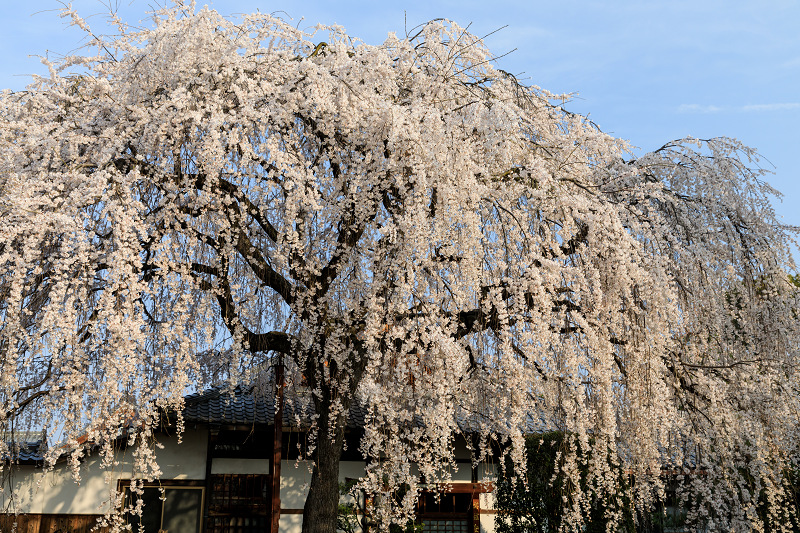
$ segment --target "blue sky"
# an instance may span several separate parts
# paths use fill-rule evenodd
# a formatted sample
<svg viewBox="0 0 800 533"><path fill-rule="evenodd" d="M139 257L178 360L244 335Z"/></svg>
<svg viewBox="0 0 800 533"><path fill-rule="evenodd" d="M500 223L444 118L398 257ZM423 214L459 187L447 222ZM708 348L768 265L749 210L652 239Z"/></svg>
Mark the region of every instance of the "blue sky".
<svg viewBox="0 0 800 533"><path fill-rule="evenodd" d="M437 17L449 18L481 35L506 27L488 38L487 43L497 55L512 52L499 60L499 67L552 92L578 93L568 108L590 116L603 130L630 141L640 152L657 148L667 141L689 135L697 137L730 136L758 149L775 168L768 181L786 195L776 207L786 223L800 226L800 31L800 1L780 0L745 1L739 0L602 1L577 0L547 1L474 0L452 1L339 1L269 2L253 0L219 0L208 5L225 14L281 11L302 27L334 22L345 27L349 33L371 44L382 42L389 30L404 35L404 29ZM46 72L33 55L70 52L80 45L82 33L57 16L58 0L30 0L4 3L4 30L0 35L0 88L23 89L30 79L25 74ZM139 21L155 0L111 0L126 20ZM86 16L105 12L104 3L97 0L74 0L72 5ZM88 19L96 31L101 31L103 19L100 15Z"/></svg>

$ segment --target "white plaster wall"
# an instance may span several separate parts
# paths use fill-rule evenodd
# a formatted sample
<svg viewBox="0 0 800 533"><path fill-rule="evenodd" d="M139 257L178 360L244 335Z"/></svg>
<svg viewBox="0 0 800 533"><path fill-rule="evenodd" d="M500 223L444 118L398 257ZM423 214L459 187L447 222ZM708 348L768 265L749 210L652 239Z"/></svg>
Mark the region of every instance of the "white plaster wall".
<svg viewBox="0 0 800 533"><path fill-rule="evenodd" d="M282 509L302 509L308 492L308 486L311 480L311 463L307 461L299 461L283 460L281 463L281 487L280 492ZM283 520L283 514L280 520Z"/></svg>
<svg viewBox="0 0 800 533"><path fill-rule="evenodd" d="M280 516L279 527L280 533L301 533L302 527L302 515L298 514L283 514Z"/></svg>
<svg viewBox="0 0 800 533"><path fill-rule="evenodd" d="M481 482L496 482L496 465L492 463L483 463L478 465L478 480ZM480 525L482 533L494 533L495 529L495 514L482 513L480 517ZM480 495L480 506L481 510L494 510L495 498L494 493L484 493Z"/></svg>
<svg viewBox="0 0 800 533"><path fill-rule="evenodd" d="M177 436L157 435L157 442L164 448L156 448L155 451L158 464L162 472L159 479L198 480L205 479L205 466L207 454L208 432L206 428L202 427L197 429L187 429L182 436L182 440L179 445ZM128 479L132 478L133 449L122 450L118 460L120 463L118 479Z"/></svg>
<svg viewBox="0 0 800 533"><path fill-rule="evenodd" d="M494 533L495 529L495 514L480 514L480 527L481 533Z"/></svg>
<svg viewBox="0 0 800 533"><path fill-rule="evenodd" d="M205 427L197 429L187 429L183 435L182 441L179 445L176 437L172 437L160 439L165 448L157 450L156 456L163 473L160 479L183 479L198 480L205 479L205 467L207 454L208 432Z"/></svg>
<svg viewBox="0 0 800 533"><path fill-rule="evenodd" d="M465 463L458 463L454 469L451 469L450 474L452 477L452 483L460 483L465 482L469 483L472 481L471 464Z"/></svg>
<svg viewBox="0 0 800 533"><path fill-rule="evenodd" d="M74 481L70 467L64 462L60 462L52 470L45 472L43 468L25 465L12 467L15 498L10 503L8 494L0 494L0 504L4 510L7 504L12 503L11 510L21 513L48 514L102 514L108 509L119 479L131 479L133 472L133 449L119 451L114 465L109 468L103 468L97 453L85 459L80 466L80 481ZM160 436L158 440L164 447L156 450L156 458L162 471L160 479L204 479L206 454L207 432L203 430L186 430L182 443L178 444L176 436Z"/></svg>
<svg viewBox="0 0 800 533"><path fill-rule="evenodd" d="M62 464L57 465L52 471L44 472L43 469L30 466L22 466L15 470L12 485L14 487L15 497L9 510L21 513L76 514L92 514L104 512L112 495L112 489L115 485L113 474L107 474L100 466L99 461L95 458L90 458L81 465L81 482L73 480L70 470Z"/></svg>
<svg viewBox="0 0 800 533"><path fill-rule="evenodd" d="M230 458L214 458L212 461L211 474L270 474L269 459L252 459Z"/></svg>
<svg viewBox="0 0 800 533"><path fill-rule="evenodd" d="M364 476L366 467L366 463L362 461L344 461L340 463L340 468L339 477L340 481L345 481L346 478L354 479L358 479Z"/></svg>
<svg viewBox="0 0 800 533"><path fill-rule="evenodd" d="M479 482L495 482L497 478L496 475L496 465L493 463L479 463L477 470L477 476Z"/></svg>
<svg viewBox="0 0 800 533"><path fill-rule="evenodd" d="M281 510L302 510L308 493L308 489L311 479L311 464L307 461L294 461L284 460L281 464ZM343 482L348 478L360 478L365 472L365 462L347 461L340 462L339 480ZM302 526L302 514L288 514L283 512L280 519L280 533L300 533Z"/></svg>
<svg viewBox="0 0 800 533"><path fill-rule="evenodd" d="M302 509L308 493L308 486L311 480L311 464L307 461L296 461L284 460L281 464L281 509ZM365 462L343 461L340 465L339 480L344 482L346 478L353 478L357 479L364 475L365 467Z"/></svg>
<svg viewBox="0 0 800 533"><path fill-rule="evenodd" d="M480 509L494 509L494 503L495 499L493 493L483 493L479 495L480 501Z"/></svg>
<svg viewBox="0 0 800 533"><path fill-rule="evenodd" d="M481 531L487 533L493 533L495 529L495 514L482 513L480 519L481 527ZM480 507L482 511L487 510L494 510L495 508L494 504L495 498L493 493L485 493L480 495Z"/></svg>

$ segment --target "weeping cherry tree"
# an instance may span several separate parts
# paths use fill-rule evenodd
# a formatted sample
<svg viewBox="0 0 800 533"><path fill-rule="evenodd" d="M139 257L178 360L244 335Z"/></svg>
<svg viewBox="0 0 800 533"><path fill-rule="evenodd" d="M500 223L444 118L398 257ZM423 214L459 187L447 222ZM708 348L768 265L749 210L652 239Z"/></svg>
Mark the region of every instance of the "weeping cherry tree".
<svg viewBox="0 0 800 533"><path fill-rule="evenodd" d="M260 12L233 20L180 3L155 13L146 27L133 27L111 17L110 36L97 36L75 12L63 12L90 36L90 53L65 57L23 91L0 95L0 431L29 427L56 430L66 444L46 459L72 448L76 473L85 435L111 464L115 439L133 426L138 471L155 476L159 468L145 438L156 430L160 409L180 409L184 394L211 384L252 380L280 360L308 388L315 413L313 467L302 530L333 533L336 523L339 463L348 409L356 397L371 409L360 450L372 459L359 486L370 493L405 493L405 498L375 498L374 518L384 525L409 519L422 485L447 482L454 460L452 443L466 419L474 430L476 461L500 446L524 470L524 426L534 418L566 433L560 479L573 480L576 490L565 503L561 530L579 532L587 508L606 501L611 525L621 490L644 510L664 491L661 469L692 469L692 518L715 530L748 531L790 523L794 515L783 474L798 443L797 290L789 281L794 230L779 223L769 201L778 194L764 180L756 152L729 138L678 140L636 159L627 144L563 108L562 99L500 71L482 41L454 23L438 20L376 46L364 44L335 26L304 30Z"/></svg>

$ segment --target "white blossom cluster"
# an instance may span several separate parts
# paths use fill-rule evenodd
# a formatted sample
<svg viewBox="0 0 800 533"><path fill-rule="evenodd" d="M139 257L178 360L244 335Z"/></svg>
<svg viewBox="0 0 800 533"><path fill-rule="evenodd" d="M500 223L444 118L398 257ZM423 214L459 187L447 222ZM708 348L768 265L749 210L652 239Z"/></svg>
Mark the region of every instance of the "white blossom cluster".
<svg viewBox="0 0 800 533"><path fill-rule="evenodd" d="M338 458L348 410L356 396L371 409L361 447L370 464L360 487L381 497L374 512L383 524L410 517L420 488L450 481L455 465L452 441L461 432L476 433L476 462L502 447L522 467L522 439L532 419L568 433L572 446L562 470L576 484L561 529L578 532L590 503L628 495L644 510L664 491L661 469L680 472L693 490L691 517L715 531L761 531L765 515L776 531L793 517L783 473L798 450L797 291L786 274L794 268L788 252L795 230L777 222L755 152L730 139L676 141L638 159L630 159L626 144L555 104L554 94L520 84L495 66L482 41L454 23L435 20L411 34L368 47L336 27L319 27L311 35L265 13L229 20L209 10L179 5L155 13L152 28L131 28L114 18L115 36L97 38L77 14L66 12L92 36L97 55L68 57L23 92L0 94L0 429L25 426L57 428L72 454L76 477L84 441L99 443L109 466L120 438L136 445L139 476L150 480L160 473L149 441L164 409L180 409L184 393L215 383L252 379L281 357L298 387L308 386L316 412L316 458L309 499L337 488ZM619 465L630 479L623 486L613 465ZM50 463L66 448L53 448Z"/></svg>

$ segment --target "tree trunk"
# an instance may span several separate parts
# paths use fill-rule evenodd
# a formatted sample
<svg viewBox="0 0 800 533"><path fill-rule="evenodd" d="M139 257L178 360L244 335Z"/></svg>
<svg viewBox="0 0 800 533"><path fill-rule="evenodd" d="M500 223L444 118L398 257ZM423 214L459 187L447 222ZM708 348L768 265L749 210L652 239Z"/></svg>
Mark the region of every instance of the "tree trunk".
<svg viewBox="0 0 800 533"><path fill-rule="evenodd" d="M332 422L335 426L333 432L329 432L329 411L323 410L319 417L319 430L314 464L309 491L304 507L302 533L336 533L339 497L339 467L343 444L346 416L339 416Z"/></svg>
<svg viewBox="0 0 800 533"><path fill-rule="evenodd" d="M316 451L314 455L314 465L308 495L304 506L302 533L336 533L337 520L339 507L339 468L346 426L352 401L366 366L365 351L361 342L356 337L350 340L355 348L344 367L347 374L347 379L340 375L338 366L335 361L327 362L321 353L315 359L320 362L318 369L307 369L305 374L312 389L319 389L322 394L312 396L318 416ZM331 418L331 409L334 395L338 396L340 406L335 417ZM329 365L329 380L318 383L318 379L326 374L326 365ZM324 347L326 339L322 337L314 346Z"/></svg>

